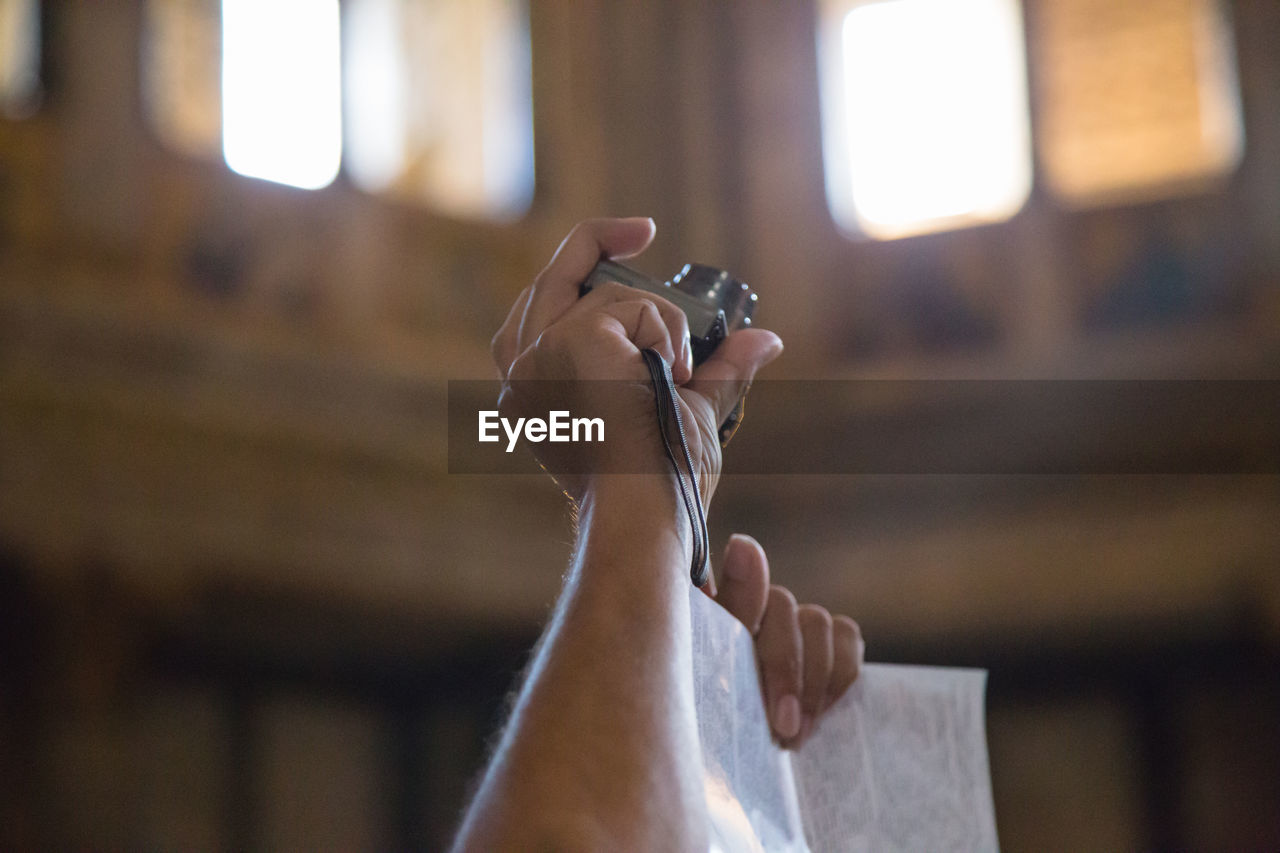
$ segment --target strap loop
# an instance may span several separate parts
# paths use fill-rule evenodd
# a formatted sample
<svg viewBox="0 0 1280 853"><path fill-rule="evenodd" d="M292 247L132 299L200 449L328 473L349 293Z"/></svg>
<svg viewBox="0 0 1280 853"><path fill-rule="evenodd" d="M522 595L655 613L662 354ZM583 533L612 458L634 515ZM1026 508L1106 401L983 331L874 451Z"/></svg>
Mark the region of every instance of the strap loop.
<svg viewBox="0 0 1280 853"><path fill-rule="evenodd" d="M690 521L693 535L693 551L690 577L693 584L700 587L706 583L710 573L709 550L709 536L705 513L700 494L697 475L689 452L680 411L680 401L669 366L654 349L643 349L641 353L650 372L654 388L658 423L666 454L675 472L684 506ZM673 440L680 448L685 467L683 470L673 448ZM674 436L670 433L674 426Z"/></svg>

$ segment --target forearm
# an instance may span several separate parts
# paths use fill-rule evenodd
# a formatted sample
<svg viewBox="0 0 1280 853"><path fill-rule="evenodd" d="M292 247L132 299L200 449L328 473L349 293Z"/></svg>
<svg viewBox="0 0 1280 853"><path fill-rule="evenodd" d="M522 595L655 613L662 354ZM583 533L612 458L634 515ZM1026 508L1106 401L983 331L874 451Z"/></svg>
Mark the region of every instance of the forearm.
<svg viewBox="0 0 1280 853"><path fill-rule="evenodd" d="M692 689L688 586L689 549L670 486L649 478L612 478L583 498L574 558L561 599L532 665L509 724L460 834L458 847L669 849L706 848L705 817Z"/></svg>

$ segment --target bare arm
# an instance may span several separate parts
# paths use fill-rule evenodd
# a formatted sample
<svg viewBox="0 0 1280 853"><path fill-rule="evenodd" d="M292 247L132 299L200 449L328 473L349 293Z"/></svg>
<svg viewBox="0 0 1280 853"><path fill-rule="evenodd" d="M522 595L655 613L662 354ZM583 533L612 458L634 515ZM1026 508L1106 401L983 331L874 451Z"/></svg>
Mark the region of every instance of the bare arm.
<svg viewBox="0 0 1280 853"><path fill-rule="evenodd" d="M675 517L674 485L649 482L611 484L587 494L581 503L580 535L561 599L530 670L512 717L464 825L458 847L473 849L706 849L705 814L693 703L689 614L687 603L689 547L670 520Z"/></svg>
<svg viewBox="0 0 1280 853"><path fill-rule="evenodd" d="M578 535L565 584L500 743L464 821L456 846L461 849L706 849L705 813L693 702L688 592L691 547L674 477L667 475L619 475L598 472L630 467L614 455L559 481L578 507ZM581 225L565 240L552 262L523 294L493 342L494 355L505 382L501 408L514 414L543 414L554 407L603 416L611 437L610 453L635 454L639 462L659 460L661 450L640 350L651 346L672 365L678 382L692 376L684 317L674 307L619 286L602 288L579 300L577 287L600 258L637 252L652 239L652 223L645 220L603 220ZM538 446L550 470L570 456L577 463L590 448Z"/></svg>
<svg viewBox="0 0 1280 853"><path fill-rule="evenodd" d="M598 220L582 224L564 241L552 262L521 295L492 345L505 384L500 407L513 415L541 415L554 408L603 416L613 441L598 459L589 448L538 444L541 462L556 472L569 454L575 475L556 477L580 512L573 558L555 612L541 640L509 722L455 842L456 849L707 849L707 825L693 697L688 591L691 551L689 527L673 475L606 473L621 470L664 470L643 348L655 349L668 361L680 390L689 448L709 503L718 477L721 454L716 431L746 382L782 349L776 335L756 329L733 333L696 372L692 366L685 315L663 300L619 285L599 287L579 300L578 286L601 256L621 257L641 251L653 234L648 220ZM756 635L775 733L789 747L802 743L813 717L857 675L852 643L837 644L833 667L831 619L802 629L791 593L770 585L763 551L753 540L738 540L725 556L729 571L719 600Z"/></svg>

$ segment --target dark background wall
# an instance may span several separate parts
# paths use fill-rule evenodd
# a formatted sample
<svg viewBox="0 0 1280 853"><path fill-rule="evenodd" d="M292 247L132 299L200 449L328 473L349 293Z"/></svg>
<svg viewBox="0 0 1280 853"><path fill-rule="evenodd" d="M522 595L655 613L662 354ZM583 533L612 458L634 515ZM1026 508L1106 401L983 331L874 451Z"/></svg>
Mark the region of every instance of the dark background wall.
<svg viewBox="0 0 1280 853"><path fill-rule="evenodd" d="M594 215L653 215L660 235L638 266L665 277L689 259L731 268L761 292L760 319L788 342L772 377L804 379L1275 379L1280 329L1280 8L1268 0L1230 2L1247 142L1240 167L1216 185L1159 200L1070 209L1037 184L1026 207L1006 223L882 243L848 240L833 226L824 202L811 4L551 1L530 5L537 174L533 207L515 224L470 223L357 191L345 178L315 193L266 184L170 151L147 125L141 100L141 3L44 3L44 100L30 117L0 122L0 842L4 847L437 847L447 839L509 689L556 591L570 532L555 488L537 478L448 475L444 431L447 379L490 377L487 342L511 302L575 220ZM779 581L862 622L872 660L984 666L990 670L989 733L999 829L1006 849L1270 849L1280 846L1280 579L1280 483L1265 469L1255 474L731 476L718 492L712 536L749 531L767 546ZM924 411L907 391L880 409L885 426L945 447L960 422ZM783 459L828 431L802 416L745 426ZM1065 413L1067 425L1105 457L1108 434L1091 434L1087 412ZM1275 449L1247 431L1233 448L1245 456ZM1168 451L1196 469L1184 429ZM1171 426L1153 419L1144 426L1158 443ZM998 421L1006 398L978 400ZM1032 33L1045 0L1025 4ZM1080 450L1044 447L1046 460Z"/></svg>

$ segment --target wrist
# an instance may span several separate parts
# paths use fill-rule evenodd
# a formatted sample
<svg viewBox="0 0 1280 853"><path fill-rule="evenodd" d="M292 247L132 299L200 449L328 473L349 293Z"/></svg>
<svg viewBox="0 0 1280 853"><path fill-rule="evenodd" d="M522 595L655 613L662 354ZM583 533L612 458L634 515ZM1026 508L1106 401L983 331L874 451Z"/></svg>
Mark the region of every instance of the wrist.
<svg viewBox="0 0 1280 853"><path fill-rule="evenodd" d="M646 552L661 564L669 564L677 577L688 580L693 550L692 526L673 475L630 474L596 476L587 484L578 500L579 542L585 546L608 541L610 550L617 548L637 555Z"/></svg>

